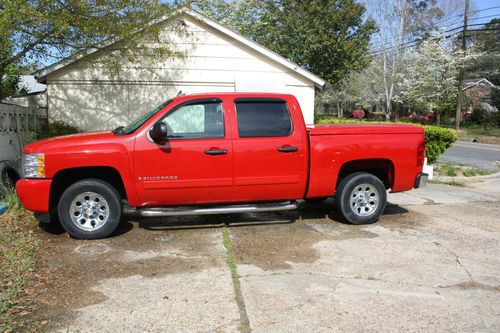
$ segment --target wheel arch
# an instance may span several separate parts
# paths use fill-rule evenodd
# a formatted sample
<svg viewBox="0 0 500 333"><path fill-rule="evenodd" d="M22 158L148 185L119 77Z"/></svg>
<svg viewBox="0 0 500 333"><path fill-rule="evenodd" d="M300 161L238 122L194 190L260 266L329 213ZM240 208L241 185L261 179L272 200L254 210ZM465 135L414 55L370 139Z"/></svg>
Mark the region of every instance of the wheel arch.
<svg viewBox="0 0 500 333"><path fill-rule="evenodd" d="M368 159L361 159L348 161L343 164L339 170L337 181L335 186L335 190L337 189L341 181L347 176L355 172L364 172L372 174L381 180L386 188L389 189L393 187L394 183L395 168L392 160L384 158L372 158Z"/></svg>
<svg viewBox="0 0 500 333"><path fill-rule="evenodd" d="M89 167L79 167L60 170L53 176L50 189L49 202L49 211L56 209L60 198L63 193L71 184L84 179L98 179L106 182L113 186L119 194L122 199L127 200L128 197L124 182L122 177L118 170L113 167L105 166L93 166Z"/></svg>

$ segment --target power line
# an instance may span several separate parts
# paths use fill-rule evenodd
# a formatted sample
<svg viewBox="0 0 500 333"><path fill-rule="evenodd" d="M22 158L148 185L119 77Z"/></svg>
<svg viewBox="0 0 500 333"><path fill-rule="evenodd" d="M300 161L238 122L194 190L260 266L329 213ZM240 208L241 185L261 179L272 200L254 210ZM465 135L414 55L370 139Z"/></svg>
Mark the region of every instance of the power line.
<svg viewBox="0 0 500 333"><path fill-rule="evenodd" d="M500 13L498 14L490 15L476 18L470 19L468 20L470 21L474 20L474 21L487 18L496 17L500 17ZM455 22L448 24L451 26L455 25L456 24L462 24L462 21L455 21ZM487 23L489 23L488 21Z"/></svg>
<svg viewBox="0 0 500 333"><path fill-rule="evenodd" d="M374 56L381 55L383 51L391 49L399 50L403 49L404 46L409 47L415 46L412 44L415 44L422 41L422 39L416 39L411 41L383 49L376 50L370 52L370 55ZM486 28L472 29L467 31L467 33L466 37L473 37L475 32L490 31L500 31L500 27L493 27L491 28ZM443 38L447 39L453 37L462 33L462 31L460 31L444 36ZM453 29L456 30L458 29Z"/></svg>
<svg viewBox="0 0 500 333"><path fill-rule="evenodd" d="M451 16L436 22L434 22L434 24L438 24L449 20L458 17L462 17L465 15L463 14L456 14L458 15ZM474 15L481 12L489 10L494 9L500 8L500 6L494 6L492 7L486 8L474 11L472 14L473 15ZM461 24L461 21L460 22Z"/></svg>
<svg viewBox="0 0 500 333"><path fill-rule="evenodd" d="M376 50L371 53L378 53L388 49L397 48L420 41L420 39L417 39L396 45L391 44L381 49ZM445 19L432 23L435 24L441 23L453 18L458 17L463 17L465 14L458 14ZM500 4L499 6L495 6L482 9L474 11L473 14L477 14L477 13L489 10L500 8ZM465 25L461 25L447 30L443 33L451 32L459 29L463 29ZM500 15L500 14L491 15L472 19L468 20L477 20L486 18L493 17ZM469 24L465 27L479 26L484 25L491 22L483 22L485 23ZM455 24L461 23L461 21L457 21L449 25L451 26ZM475 29L473 31L479 31L481 30Z"/></svg>
<svg viewBox="0 0 500 333"><path fill-rule="evenodd" d="M495 6L487 8L486 8L479 10L474 11L473 14L477 14L476 13L489 10L494 9L500 8L500 4L499 6Z"/></svg>
<svg viewBox="0 0 500 333"><path fill-rule="evenodd" d="M454 27L449 30L444 31L444 33L456 30L462 28L463 28L463 23L462 25ZM500 14L496 14L498 15L493 15L489 16L481 17L474 19L475 20L487 18L495 16L499 16ZM382 50L387 49L393 47L394 44L389 44L383 49L379 49ZM477 23L476 26L479 25L485 25L491 22L485 22L483 23ZM454 24L450 24L450 26L460 23L461 22L455 22ZM475 26L472 24L470 25L467 26ZM401 45L403 44L398 44L398 46Z"/></svg>
<svg viewBox="0 0 500 333"><path fill-rule="evenodd" d="M498 13L496 14L490 15L477 18L475 18L469 19L469 21L488 18L494 17L497 18L495 17L500 17L500 13Z"/></svg>
<svg viewBox="0 0 500 333"><path fill-rule="evenodd" d="M457 27L444 31L444 33L453 31L459 29L463 29L465 27L480 26L484 26L486 24L490 22L486 22L486 23L467 24L467 25L464 26L464 25Z"/></svg>
<svg viewBox="0 0 500 333"><path fill-rule="evenodd" d="M390 45L384 48L375 50L376 51L372 51L372 53L377 53L394 48L396 48L421 41L421 38L416 38L416 39L395 45ZM455 31L464 28L464 26L460 26L454 28L443 31L443 33L447 33ZM474 24L469 24L465 27L482 26L483 26L487 23L478 23ZM470 31L486 31L488 30L480 29L474 29ZM499 30L500 28L494 28L491 30Z"/></svg>

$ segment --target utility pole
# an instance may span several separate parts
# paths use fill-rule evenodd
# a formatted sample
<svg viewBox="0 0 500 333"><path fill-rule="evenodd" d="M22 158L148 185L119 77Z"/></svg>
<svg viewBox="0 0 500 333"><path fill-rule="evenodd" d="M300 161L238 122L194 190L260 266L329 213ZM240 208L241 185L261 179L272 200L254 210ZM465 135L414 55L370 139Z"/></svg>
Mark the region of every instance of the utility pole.
<svg viewBox="0 0 500 333"><path fill-rule="evenodd" d="M459 130L462 105L463 93L463 84L465 67L465 63L462 63L459 71L458 82L458 86L457 107L456 111L455 130ZM466 50L466 37L468 20L469 10L469 0L465 0L465 4L464 21L462 35L462 43L461 47L464 57Z"/></svg>

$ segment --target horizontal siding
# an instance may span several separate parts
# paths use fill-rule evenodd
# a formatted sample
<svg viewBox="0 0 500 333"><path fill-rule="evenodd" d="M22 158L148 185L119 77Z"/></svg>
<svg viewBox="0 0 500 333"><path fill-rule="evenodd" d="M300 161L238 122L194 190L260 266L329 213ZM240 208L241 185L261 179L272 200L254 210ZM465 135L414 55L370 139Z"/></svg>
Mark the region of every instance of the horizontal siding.
<svg viewBox="0 0 500 333"><path fill-rule="evenodd" d="M162 102L177 95L180 90L184 93L219 92L234 92L234 85L218 85L212 84L206 85L198 84L194 85L182 84L132 84L126 85L120 84L90 83L82 83L78 84L65 82L61 83L48 84L48 95L49 119L57 119L76 126L83 130L101 130L112 129L129 123Z"/></svg>
<svg viewBox="0 0 500 333"><path fill-rule="evenodd" d="M47 76L48 92L49 117L73 124L85 130L107 129L126 124L159 103L175 95L181 90L185 93L239 91L263 91L289 93L295 94L299 100L307 122L312 122L314 102L314 87L312 82L283 66L269 59L241 44L200 23L186 21L187 29L179 35L167 26L163 31L162 40L170 45L172 49L185 52L186 56L182 58L167 58L163 61L154 62L146 58L140 59L134 64L124 63L122 72L117 76L110 75L103 64L94 64L80 60ZM143 43L149 47L155 44L146 42Z"/></svg>
<svg viewBox="0 0 500 333"><path fill-rule="evenodd" d="M281 75L273 75L273 79L278 79L289 84L311 85L312 83L306 80L289 69L270 60L250 49L241 45L237 42L219 34L207 27L203 28L193 23L188 22L189 36L178 36L174 33L164 35L171 37L169 43L174 50L185 52L186 56L182 59L167 58L160 62L153 62L149 59L142 59L133 64L123 63L123 72L118 76L118 80L129 79L143 81L171 80L189 82L199 80L203 82L226 82L236 75L248 73L268 73ZM75 80L109 80L116 79L107 73L105 64L93 64L81 61L60 70L49 76L48 81Z"/></svg>

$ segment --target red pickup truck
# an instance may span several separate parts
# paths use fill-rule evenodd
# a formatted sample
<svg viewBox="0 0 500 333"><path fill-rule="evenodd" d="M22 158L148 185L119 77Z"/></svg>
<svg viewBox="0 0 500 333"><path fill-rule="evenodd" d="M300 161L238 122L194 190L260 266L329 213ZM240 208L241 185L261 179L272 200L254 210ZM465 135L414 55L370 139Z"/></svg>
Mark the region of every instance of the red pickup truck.
<svg viewBox="0 0 500 333"><path fill-rule="evenodd" d="M70 235L77 238L92 239L106 237L116 229L121 219L124 205L129 206L143 216L168 216L288 210L298 208L297 200L335 197L336 210L350 223L363 224L375 222L384 210L387 198L386 189L398 192L420 187L426 182L427 175L422 173L425 148L422 128L409 125L375 125L359 126L321 125L305 126L298 100L292 95L260 93L215 93L181 96L168 100L130 124L111 131L86 133L53 138L28 144L23 151L23 177L16 185L17 192L25 208L35 212L42 219L56 216Z"/></svg>

